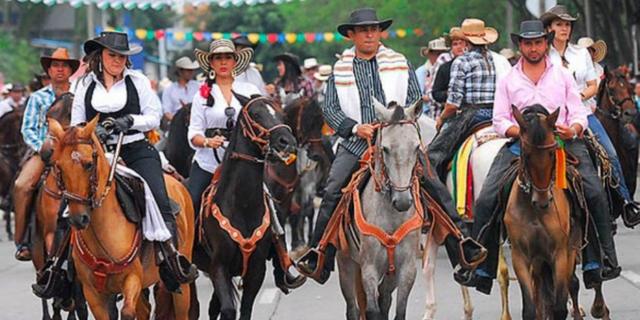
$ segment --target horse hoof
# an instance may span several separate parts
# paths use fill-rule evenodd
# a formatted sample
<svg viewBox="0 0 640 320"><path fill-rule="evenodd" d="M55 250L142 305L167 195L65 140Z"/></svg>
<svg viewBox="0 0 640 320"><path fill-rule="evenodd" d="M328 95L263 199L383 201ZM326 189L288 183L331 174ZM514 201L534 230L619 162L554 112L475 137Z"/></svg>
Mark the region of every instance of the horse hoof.
<svg viewBox="0 0 640 320"><path fill-rule="evenodd" d="M609 309L605 306L597 306L593 305L591 309L591 315L593 318L600 319L609 319Z"/></svg>

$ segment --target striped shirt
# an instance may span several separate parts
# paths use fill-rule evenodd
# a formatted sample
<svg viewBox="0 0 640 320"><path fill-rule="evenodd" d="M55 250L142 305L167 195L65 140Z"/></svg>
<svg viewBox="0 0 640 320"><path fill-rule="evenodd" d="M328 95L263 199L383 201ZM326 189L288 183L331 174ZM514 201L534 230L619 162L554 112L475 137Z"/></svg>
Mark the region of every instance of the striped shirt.
<svg viewBox="0 0 640 320"><path fill-rule="evenodd" d="M47 113L52 104L55 100L55 93L51 85L49 85L31 94L26 107L21 128L23 139L27 145L35 151L39 151L46 138L48 129L46 118Z"/></svg>
<svg viewBox="0 0 640 320"><path fill-rule="evenodd" d="M367 144L365 140L354 135L351 131L356 122L355 120L348 118L341 108L336 89L334 76L332 74L327 81L325 100L323 106L323 113L328 125L336 131L341 137L345 139L341 144L346 150L360 157L367 148ZM356 57L353 61L353 70L362 110L362 123L371 123L377 120L371 97L374 96L377 100L382 102L386 105L387 103L378 72L378 64L375 58L368 60L364 60ZM409 62L409 81L407 89L407 98L404 102L407 107L421 98L421 91L415 74L412 67Z"/></svg>
<svg viewBox="0 0 640 320"><path fill-rule="evenodd" d="M493 104L496 87L496 68L491 55L487 49L486 56L486 60L478 47L470 50L453 61L451 68L449 87L449 94L447 99L447 103L459 107L463 104L477 105L478 104Z"/></svg>

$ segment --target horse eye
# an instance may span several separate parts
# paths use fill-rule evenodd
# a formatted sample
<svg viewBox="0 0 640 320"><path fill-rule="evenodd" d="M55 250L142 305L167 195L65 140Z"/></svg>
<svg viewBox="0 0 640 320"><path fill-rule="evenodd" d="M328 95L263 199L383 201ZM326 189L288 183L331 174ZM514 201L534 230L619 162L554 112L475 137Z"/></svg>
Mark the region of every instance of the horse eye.
<svg viewBox="0 0 640 320"><path fill-rule="evenodd" d="M88 171L92 169L93 169L93 162L87 162L82 165L85 170Z"/></svg>

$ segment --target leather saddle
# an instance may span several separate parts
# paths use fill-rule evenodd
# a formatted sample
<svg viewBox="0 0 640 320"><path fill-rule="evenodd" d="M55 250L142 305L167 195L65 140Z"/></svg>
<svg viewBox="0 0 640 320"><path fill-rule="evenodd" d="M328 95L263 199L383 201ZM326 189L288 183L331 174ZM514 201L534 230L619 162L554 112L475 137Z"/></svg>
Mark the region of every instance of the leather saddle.
<svg viewBox="0 0 640 320"><path fill-rule="evenodd" d="M119 202L128 221L139 225L146 213L146 206L145 191L143 182L136 178L130 178L117 174L115 175L116 189L116 194ZM170 199L171 210L174 215L177 215L181 209L180 205L172 199Z"/></svg>

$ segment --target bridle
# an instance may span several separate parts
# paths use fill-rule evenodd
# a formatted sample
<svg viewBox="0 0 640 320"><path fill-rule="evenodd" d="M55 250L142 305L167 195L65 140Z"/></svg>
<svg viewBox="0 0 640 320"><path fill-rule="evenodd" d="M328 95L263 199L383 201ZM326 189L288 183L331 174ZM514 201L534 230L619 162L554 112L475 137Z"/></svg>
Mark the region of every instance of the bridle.
<svg viewBox="0 0 640 320"><path fill-rule="evenodd" d="M606 95L611 106L614 110L609 110L602 108L596 108L596 112L600 113L614 120L618 120L622 119L625 124L631 122L631 119L625 120L623 113L623 104L629 102L633 104L634 103L630 95L620 100L616 98L612 88L609 84L609 78L604 78L602 86L604 87L600 90L604 91L600 95L600 100L598 104L600 105L603 95ZM616 84L621 82L619 81L615 81ZM619 77L614 75L614 78Z"/></svg>
<svg viewBox="0 0 640 320"><path fill-rule="evenodd" d="M521 155L520 159L521 163L518 170L518 175L519 177L518 182L520 187L525 193L529 194L532 190L539 193L548 193L553 188L555 180L555 159L556 155L554 154L552 164L552 175L548 185L542 188L535 185L527 168L529 167L526 162L526 158L524 155L524 147L531 148L537 151L545 151L553 149L555 150L558 146L557 140L552 143L541 145L536 145L529 142L525 139L522 136L520 140L522 147Z"/></svg>

